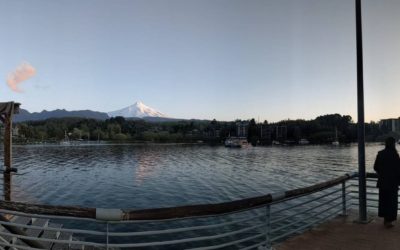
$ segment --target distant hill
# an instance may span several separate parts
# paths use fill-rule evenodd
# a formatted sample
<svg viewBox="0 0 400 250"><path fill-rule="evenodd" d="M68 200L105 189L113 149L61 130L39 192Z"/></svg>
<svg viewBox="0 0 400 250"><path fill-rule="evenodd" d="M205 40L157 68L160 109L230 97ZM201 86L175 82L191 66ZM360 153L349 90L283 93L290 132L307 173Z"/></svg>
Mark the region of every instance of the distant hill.
<svg viewBox="0 0 400 250"><path fill-rule="evenodd" d="M15 115L13 119L14 122L32 121L45 120L51 118L58 118L73 117L93 119L101 120L105 120L109 118L108 114L107 113L88 110L68 111L64 109L59 109L51 111L48 111L44 110L41 112L36 112L30 113L29 111L22 109L21 108L19 114Z"/></svg>
<svg viewBox="0 0 400 250"><path fill-rule="evenodd" d="M52 118L68 118L66 117L84 118L100 120L105 120L114 117L121 116L129 120L143 120L147 122L165 122L186 121L190 120L197 121L201 121L203 120L191 119L183 119L167 117L166 115L146 105L139 101L140 102L136 102L132 105L122 109L107 113L88 110L68 111L64 109L58 109L51 111L44 110L40 112L35 112L31 113L24 109L20 109L20 113L14 116L13 121L17 122L30 121L35 121L44 120Z"/></svg>

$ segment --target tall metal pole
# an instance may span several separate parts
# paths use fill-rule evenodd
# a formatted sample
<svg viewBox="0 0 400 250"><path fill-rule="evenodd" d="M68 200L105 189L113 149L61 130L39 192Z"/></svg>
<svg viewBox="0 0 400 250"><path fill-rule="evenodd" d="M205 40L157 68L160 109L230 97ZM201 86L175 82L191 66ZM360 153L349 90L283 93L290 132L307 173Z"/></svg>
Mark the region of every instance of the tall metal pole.
<svg viewBox="0 0 400 250"><path fill-rule="evenodd" d="M361 0L355 0L356 24L357 63L357 92L358 114L358 161L359 183L359 222L367 222L366 195L366 181L365 158L365 128L364 121L364 101L363 78L363 64L362 41L362 28L361 5Z"/></svg>

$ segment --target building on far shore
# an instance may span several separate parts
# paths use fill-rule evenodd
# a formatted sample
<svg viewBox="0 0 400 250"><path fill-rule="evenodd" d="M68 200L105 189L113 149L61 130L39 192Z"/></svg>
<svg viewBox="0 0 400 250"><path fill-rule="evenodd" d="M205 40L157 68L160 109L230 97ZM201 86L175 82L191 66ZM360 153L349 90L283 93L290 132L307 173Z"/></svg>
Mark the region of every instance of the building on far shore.
<svg viewBox="0 0 400 250"><path fill-rule="evenodd" d="M379 128L386 133L391 132L393 132L400 133L400 118L391 118L387 119L384 119L380 120L379 124Z"/></svg>
<svg viewBox="0 0 400 250"><path fill-rule="evenodd" d="M276 135L275 139L279 141L283 141L287 139L287 126L276 126Z"/></svg>
<svg viewBox="0 0 400 250"><path fill-rule="evenodd" d="M248 135L249 123L247 122L240 121L242 122L238 122L236 123L237 133L237 137L240 137L247 138Z"/></svg>
<svg viewBox="0 0 400 250"><path fill-rule="evenodd" d="M273 128L268 124L261 124L260 127L260 143L264 145L267 144L271 144L272 142L272 135L273 131L272 130Z"/></svg>

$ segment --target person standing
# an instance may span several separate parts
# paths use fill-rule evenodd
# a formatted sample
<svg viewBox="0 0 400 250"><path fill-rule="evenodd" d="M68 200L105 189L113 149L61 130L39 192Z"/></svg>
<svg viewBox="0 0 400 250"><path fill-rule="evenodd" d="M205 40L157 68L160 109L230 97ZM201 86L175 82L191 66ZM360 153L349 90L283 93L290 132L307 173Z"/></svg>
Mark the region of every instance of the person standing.
<svg viewBox="0 0 400 250"><path fill-rule="evenodd" d="M400 183L400 158L395 146L396 140L392 137L388 137L385 142L385 149L378 152L374 165L374 169L378 175L378 179L377 186L379 190L379 197L378 216L384 218L384 226L388 228L393 227L392 222L397 219L398 201L398 187Z"/></svg>

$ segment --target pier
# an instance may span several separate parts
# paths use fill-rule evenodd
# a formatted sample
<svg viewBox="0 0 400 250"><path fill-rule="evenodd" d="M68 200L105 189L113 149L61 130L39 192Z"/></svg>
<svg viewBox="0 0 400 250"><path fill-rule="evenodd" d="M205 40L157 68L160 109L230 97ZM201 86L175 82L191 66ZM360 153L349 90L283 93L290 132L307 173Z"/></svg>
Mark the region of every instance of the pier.
<svg viewBox="0 0 400 250"><path fill-rule="evenodd" d="M351 211L349 216L339 216L332 220L322 224L317 227L292 238L280 244L275 247L276 250L290 250L294 249L299 250L344 250L348 249L355 250L387 250L398 249L400 246L400 238L398 237L400 233L400 226L398 223L395 227L388 229L383 226L383 220L375 215L371 216L369 224L355 223L359 216L357 211Z"/></svg>
<svg viewBox="0 0 400 250"><path fill-rule="evenodd" d="M6 158L3 183L5 200L0 202L0 248L7 249L124 249L145 248L160 249L291 249L295 246L299 249L345 249L383 249L397 243L394 233L399 229L384 229L380 220L373 216L372 221L360 219L360 203L366 203L369 217L376 215L378 198L376 186L377 175L370 173L365 175L365 182L360 182L361 177L359 173L349 173L305 187L243 199L213 204L198 204L178 207L152 208L143 210L120 208L101 208L45 205L24 203L11 201L11 187L13 172L11 167L11 153L12 137L8 134L5 151L10 156ZM388 237L387 246L379 242L380 237ZM365 200L359 200L360 193L365 191ZM16 109L6 109L13 114ZM4 106L13 107L14 102ZM365 186L364 191L360 187L360 183ZM11 128L12 118L8 122ZM5 131L10 134L11 129Z"/></svg>
<svg viewBox="0 0 400 250"><path fill-rule="evenodd" d="M380 220L375 218L372 223L366 224L355 223L354 221L358 215L358 173L352 173L306 187L239 200L214 204L204 204L176 207L147 209L143 210L92 208L31 204L9 201L0 201L0 214L8 220L0 220L0 246L20 249L147 249L291 249L293 245L299 246L304 245L305 249L325 249L322 244L335 246L332 242L339 241L344 247L331 249L358 249L351 247L358 242L362 245L360 236L372 240L380 237L377 232L384 232ZM367 174L367 196L369 215L376 215L377 203L376 174Z"/></svg>
<svg viewBox="0 0 400 250"><path fill-rule="evenodd" d="M8 200L0 201L0 246L4 249L131 249L135 248L168 249L255 249L259 250L280 249L388 249L399 248L398 228L384 229L380 219L376 218L378 195L376 187L376 175L365 173L365 145L363 75L361 17L361 0L355 0L356 20L357 62L358 129L359 165L358 172L345 174L341 176L304 187L245 199L213 204L200 204L177 207L155 208L140 210L121 208L92 208L21 203ZM3 103L5 108L1 113L5 128L5 174L12 172L11 136L12 116L18 109L20 105Z"/></svg>

